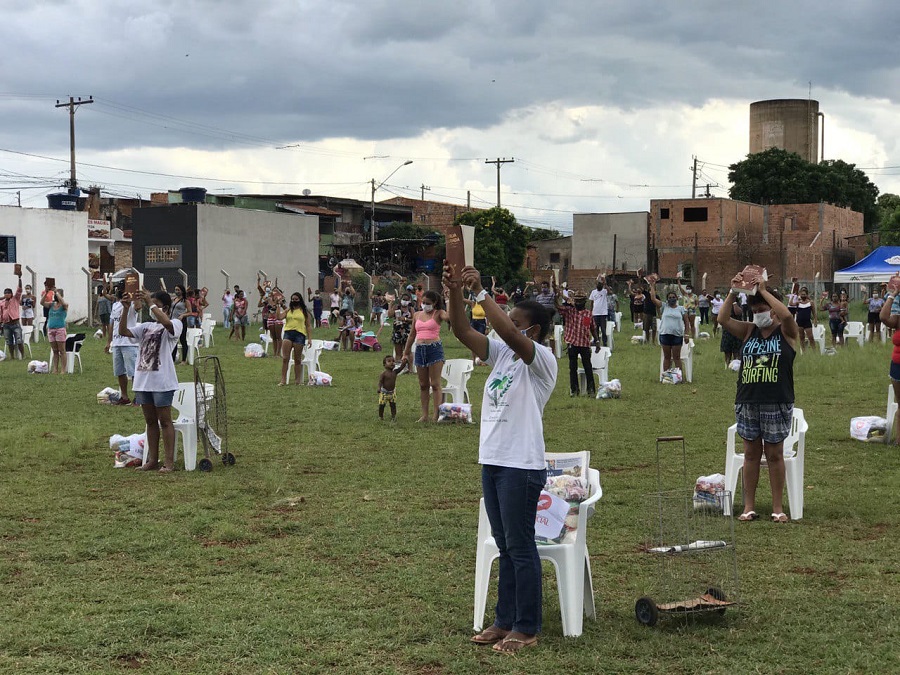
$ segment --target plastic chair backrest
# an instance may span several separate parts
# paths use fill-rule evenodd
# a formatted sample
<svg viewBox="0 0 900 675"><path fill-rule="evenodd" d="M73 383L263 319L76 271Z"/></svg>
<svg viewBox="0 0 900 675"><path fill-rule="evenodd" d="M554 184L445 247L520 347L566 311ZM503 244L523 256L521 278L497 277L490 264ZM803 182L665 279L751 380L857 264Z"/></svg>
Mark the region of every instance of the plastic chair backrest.
<svg viewBox="0 0 900 675"><path fill-rule="evenodd" d="M441 376L448 381L449 384L456 384L458 380L462 380L466 374L472 373L474 369L474 364L472 360L468 359L449 359L444 362ZM463 381L461 384L465 384Z"/></svg>
<svg viewBox="0 0 900 675"><path fill-rule="evenodd" d="M79 352L82 346L86 336L84 333L78 333L71 335L67 335L65 351L68 352Z"/></svg>
<svg viewBox="0 0 900 675"><path fill-rule="evenodd" d="M177 415L172 416L174 421L185 417L192 420L196 417L196 399L195 386L193 382L180 382L173 401L173 407L177 410Z"/></svg>
<svg viewBox="0 0 900 675"><path fill-rule="evenodd" d="M864 326L862 322L850 321L845 325L844 335L848 337L857 337L863 334Z"/></svg>
<svg viewBox="0 0 900 675"><path fill-rule="evenodd" d="M591 356L592 369L597 370L608 366L612 351L607 347L600 347L600 352L592 351Z"/></svg>

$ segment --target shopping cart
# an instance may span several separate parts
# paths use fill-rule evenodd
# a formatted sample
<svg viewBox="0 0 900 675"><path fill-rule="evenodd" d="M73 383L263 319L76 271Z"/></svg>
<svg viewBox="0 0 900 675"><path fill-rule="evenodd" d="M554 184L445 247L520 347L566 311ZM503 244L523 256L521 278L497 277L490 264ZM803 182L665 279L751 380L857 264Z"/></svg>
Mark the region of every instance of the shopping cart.
<svg viewBox="0 0 900 675"><path fill-rule="evenodd" d="M228 434L226 396L224 379L218 358L214 356L196 357L194 364L194 375L196 410L195 420L198 442L202 443L205 457L199 461L198 468L205 472L212 471L213 465L211 458L213 453L219 455L224 466L233 466L236 460L233 454L228 451Z"/></svg>
<svg viewBox="0 0 900 675"><path fill-rule="evenodd" d="M730 491L718 491L713 495L696 495L688 479L685 440L682 436L656 438L658 492L648 495L649 518L653 529L651 537L642 547L642 556L655 568L653 590L636 601L635 614L638 622L647 626L655 626L661 616L692 616L711 613L725 614L726 609L737 606L739 596L738 573L733 520L726 506L731 504ZM667 445L681 443L681 471L674 470L662 451ZM682 486L667 490L662 488L678 483Z"/></svg>

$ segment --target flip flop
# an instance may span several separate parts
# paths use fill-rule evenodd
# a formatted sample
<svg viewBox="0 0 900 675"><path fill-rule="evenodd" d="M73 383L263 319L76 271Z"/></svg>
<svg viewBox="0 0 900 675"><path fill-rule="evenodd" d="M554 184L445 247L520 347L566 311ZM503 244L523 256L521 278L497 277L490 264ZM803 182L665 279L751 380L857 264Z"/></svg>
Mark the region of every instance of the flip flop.
<svg viewBox="0 0 900 675"><path fill-rule="evenodd" d="M502 641L508 633L507 631L503 631L495 626L491 626L474 636L470 640L472 643L480 645L490 645Z"/></svg>
<svg viewBox="0 0 900 675"><path fill-rule="evenodd" d="M534 637L525 640L517 638L512 638L508 637L496 643L492 648L493 651L501 653L514 655L522 649L526 647L532 646L537 644L538 640L537 636L532 636ZM516 645L510 649L503 648L507 645L511 646Z"/></svg>
<svg viewBox="0 0 900 675"><path fill-rule="evenodd" d="M754 521L759 519L759 515L754 511L750 511L741 514L737 519L741 522L747 522Z"/></svg>
<svg viewBox="0 0 900 675"><path fill-rule="evenodd" d="M165 474L171 473L174 472L174 469L163 466L163 467L159 468L158 473Z"/></svg>
<svg viewBox="0 0 900 675"><path fill-rule="evenodd" d="M772 513L771 516L772 522L779 523L788 523L790 518L784 513Z"/></svg>

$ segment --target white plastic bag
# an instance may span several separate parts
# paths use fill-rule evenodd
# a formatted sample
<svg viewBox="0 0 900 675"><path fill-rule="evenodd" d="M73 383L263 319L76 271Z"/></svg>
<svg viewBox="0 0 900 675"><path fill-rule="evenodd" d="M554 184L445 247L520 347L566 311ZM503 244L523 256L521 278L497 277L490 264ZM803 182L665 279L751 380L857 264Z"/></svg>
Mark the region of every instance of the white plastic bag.
<svg viewBox="0 0 900 675"><path fill-rule="evenodd" d="M710 507L721 511L724 507L725 501L725 475L718 473L713 475L699 477L696 482L693 497L693 505L695 509Z"/></svg>
<svg viewBox="0 0 900 675"><path fill-rule="evenodd" d="M110 387L106 387L97 394L97 402L101 404L117 404L121 397L119 391Z"/></svg>
<svg viewBox="0 0 900 675"><path fill-rule="evenodd" d="M728 365L729 369L735 372L737 372L740 370L741 362L739 359L733 359Z"/></svg>
<svg viewBox="0 0 900 675"><path fill-rule="evenodd" d="M599 399L620 398L622 386L619 379L613 379L599 386L596 398Z"/></svg>
<svg viewBox="0 0 900 675"><path fill-rule="evenodd" d="M244 356L248 358L260 358L265 356L265 352L263 347L259 344L255 343L251 343L246 345L244 351Z"/></svg>
<svg viewBox="0 0 900 675"><path fill-rule="evenodd" d="M322 349L325 351L339 351L340 347L339 343L335 341L323 341Z"/></svg>
<svg viewBox="0 0 900 675"><path fill-rule="evenodd" d="M683 382L683 375L681 369L676 367L673 367L663 373L660 378L660 382L666 384L679 384Z"/></svg>
<svg viewBox="0 0 900 675"><path fill-rule="evenodd" d="M645 336L641 335L635 335L631 337L631 343L634 344L643 344L645 341Z"/></svg>
<svg viewBox="0 0 900 675"><path fill-rule="evenodd" d="M308 384L311 386L332 386L332 377L327 373L319 371L313 371L309 377Z"/></svg>
<svg viewBox="0 0 900 675"><path fill-rule="evenodd" d="M883 442L887 432L887 419L876 416L864 416L851 418L850 433L852 438L866 442Z"/></svg>
<svg viewBox="0 0 900 675"><path fill-rule="evenodd" d="M439 405L438 422L454 422L473 423L471 404L443 403Z"/></svg>
<svg viewBox="0 0 900 675"><path fill-rule="evenodd" d="M45 361L33 360L28 363L27 372L31 374L45 374L49 373L49 364Z"/></svg>
<svg viewBox="0 0 900 675"><path fill-rule="evenodd" d="M102 329L98 329L94 334L94 339L99 339L103 338L103 331Z"/></svg>

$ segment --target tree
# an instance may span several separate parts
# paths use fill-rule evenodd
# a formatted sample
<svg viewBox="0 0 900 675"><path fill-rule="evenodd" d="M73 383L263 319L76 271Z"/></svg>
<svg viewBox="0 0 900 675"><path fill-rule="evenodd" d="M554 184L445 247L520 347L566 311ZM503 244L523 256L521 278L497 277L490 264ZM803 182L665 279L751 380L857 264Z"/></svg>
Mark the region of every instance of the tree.
<svg viewBox="0 0 900 675"><path fill-rule="evenodd" d="M900 208L895 210L882 221L880 228L880 236L879 241L881 245L895 246L900 245Z"/></svg>
<svg viewBox="0 0 900 675"><path fill-rule="evenodd" d="M563 236L558 230L551 228L537 228L525 227L525 229L528 234L528 241L530 242L547 240L559 238Z"/></svg>
<svg viewBox="0 0 900 675"><path fill-rule="evenodd" d="M892 193L883 193L878 197L877 204L879 211L879 216L878 221L882 226L891 219L895 211L900 210L900 196Z"/></svg>
<svg viewBox="0 0 900 675"><path fill-rule="evenodd" d="M876 201L878 189L860 169L841 160L827 160L817 164L811 164L796 154L777 148L771 148L760 153L750 154L743 160L729 166L729 179L733 185L729 192L730 198L760 204L782 204L827 202L840 207L848 207L864 214L865 227L868 232L877 225L880 216Z"/></svg>
<svg viewBox="0 0 900 675"><path fill-rule="evenodd" d="M509 210L499 207L495 207L484 211L464 213L457 217L456 224L475 226L475 245L474 258L475 266L483 275L494 276L500 281L519 278L524 261L529 237L529 231L517 222L515 217Z"/></svg>

